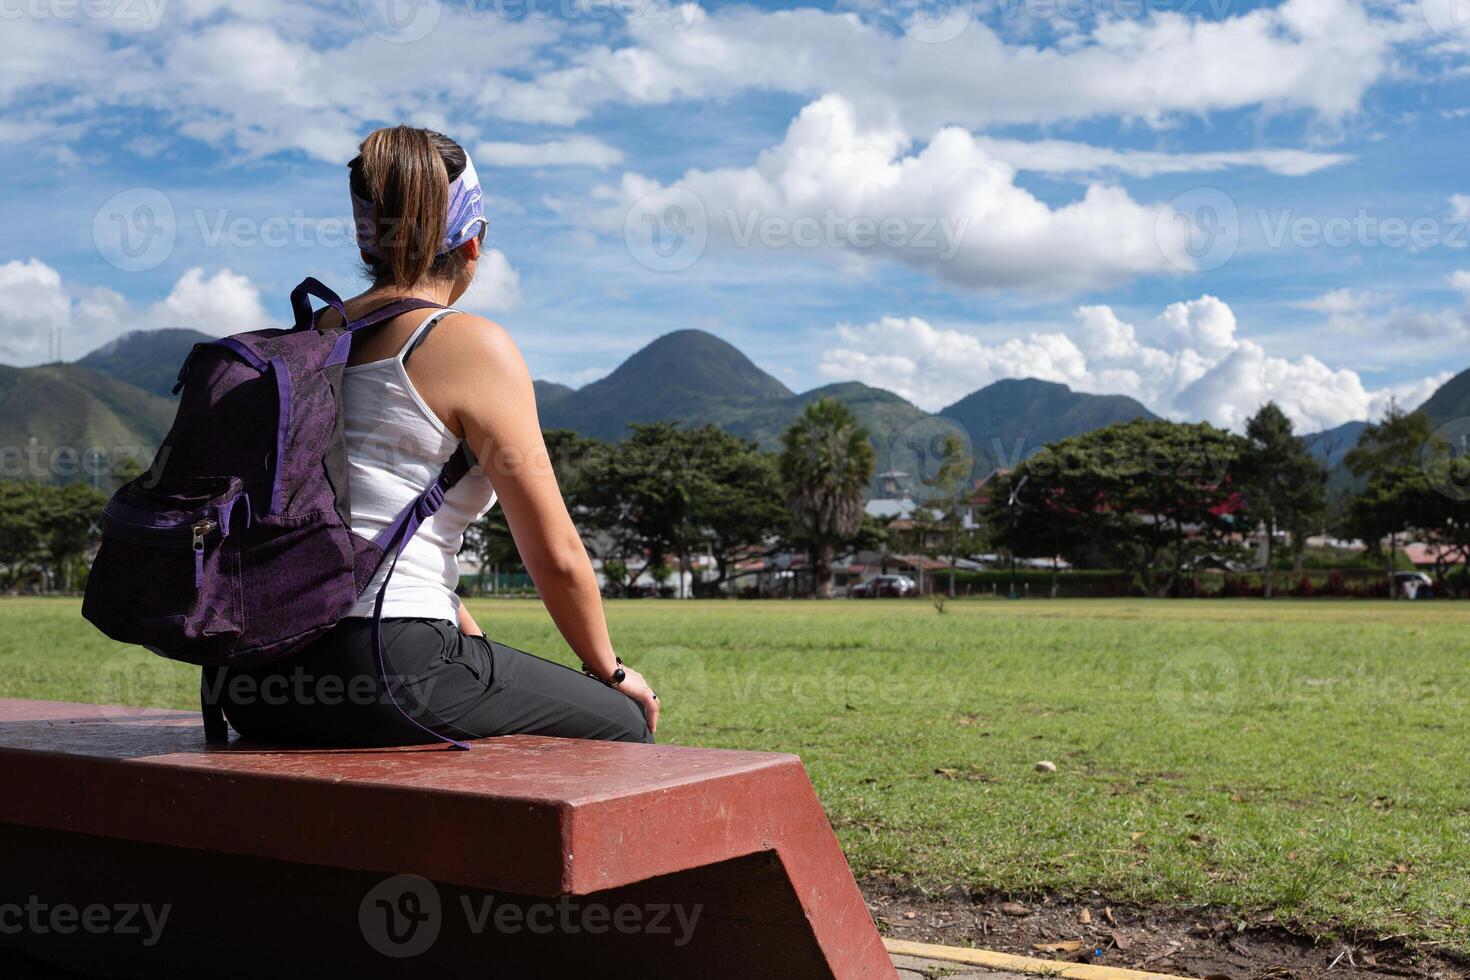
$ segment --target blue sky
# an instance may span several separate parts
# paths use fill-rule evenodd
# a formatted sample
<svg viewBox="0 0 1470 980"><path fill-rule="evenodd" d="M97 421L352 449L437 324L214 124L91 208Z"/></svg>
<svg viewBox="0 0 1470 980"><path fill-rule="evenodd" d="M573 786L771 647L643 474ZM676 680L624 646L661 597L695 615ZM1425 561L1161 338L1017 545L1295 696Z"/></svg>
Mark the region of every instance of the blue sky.
<svg viewBox="0 0 1470 980"><path fill-rule="evenodd" d="M78 355L130 329L185 325L220 334L283 321L289 287L310 273L349 293L358 289L343 165L362 136L378 125L406 120L446 131L471 150L490 199L492 256L466 306L509 327L538 377L584 384L663 332L698 326L731 341L796 390L849 378L892 389L932 411L1002 376L1042 376L1083 390L1132 394L1163 414L1236 426L1266 398L1278 399L1305 430L1375 415L1393 398L1412 404L1470 362L1470 139L1470 12L1461 1L1040 0L673 6L642 0L366 0L328 4L210 0L4 0L0 36L0 282L10 299L0 317L0 361L22 364Z"/></svg>

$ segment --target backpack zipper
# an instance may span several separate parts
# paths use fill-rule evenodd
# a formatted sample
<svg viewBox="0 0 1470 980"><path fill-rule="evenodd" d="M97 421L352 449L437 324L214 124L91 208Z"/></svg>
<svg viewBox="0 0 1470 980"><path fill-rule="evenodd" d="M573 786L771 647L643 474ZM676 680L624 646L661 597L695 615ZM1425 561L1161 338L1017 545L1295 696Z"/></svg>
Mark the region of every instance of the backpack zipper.
<svg viewBox="0 0 1470 980"><path fill-rule="evenodd" d="M217 525L212 521L206 519L195 523L191 529L192 533L192 546L195 562L195 586L197 591L203 585L204 575L205 540L207 536Z"/></svg>
<svg viewBox="0 0 1470 980"><path fill-rule="evenodd" d="M122 540L153 547L189 547L194 557L194 583L196 590L203 586L204 580L206 545L208 538L220 530L221 526L218 521L206 518L189 523L167 524L147 524L103 512L107 533Z"/></svg>
<svg viewBox="0 0 1470 980"><path fill-rule="evenodd" d="M212 519L166 524L150 524L121 517L113 513L103 513L108 532L119 538L135 543L154 546L191 547L196 549L202 545L208 536L219 529L219 523Z"/></svg>

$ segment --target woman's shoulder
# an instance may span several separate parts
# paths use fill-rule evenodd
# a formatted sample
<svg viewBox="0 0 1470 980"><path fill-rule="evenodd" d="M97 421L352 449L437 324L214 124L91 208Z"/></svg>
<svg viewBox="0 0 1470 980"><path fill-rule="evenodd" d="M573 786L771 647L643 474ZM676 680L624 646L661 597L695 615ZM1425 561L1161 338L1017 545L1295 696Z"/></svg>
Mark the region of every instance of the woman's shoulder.
<svg viewBox="0 0 1470 980"><path fill-rule="evenodd" d="M456 310L446 314L435 328L432 346L437 360L446 365L483 374L488 371L514 376L528 371L514 338L503 326L485 317Z"/></svg>
<svg viewBox="0 0 1470 980"><path fill-rule="evenodd" d="M508 330L498 323L485 317L452 308L434 329L442 344L463 349L502 351L518 350Z"/></svg>

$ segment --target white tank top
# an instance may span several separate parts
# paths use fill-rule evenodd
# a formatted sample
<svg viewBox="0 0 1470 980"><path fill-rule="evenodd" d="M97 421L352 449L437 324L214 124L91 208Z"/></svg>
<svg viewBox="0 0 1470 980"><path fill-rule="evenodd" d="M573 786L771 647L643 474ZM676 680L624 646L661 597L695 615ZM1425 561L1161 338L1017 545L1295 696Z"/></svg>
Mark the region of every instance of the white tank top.
<svg viewBox="0 0 1470 980"><path fill-rule="evenodd" d="M352 532L371 540L429 485L461 443L421 398L409 378L404 360L435 321L453 310L432 311L395 357L346 368L343 387L344 423L348 462ZM477 467L448 492L440 512L422 525L403 550L385 597L383 616L457 620L459 601L454 592L459 580L458 555L466 528L492 507L496 498L490 479ZM388 565L386 561L348 616L370 617Z"/></svg>

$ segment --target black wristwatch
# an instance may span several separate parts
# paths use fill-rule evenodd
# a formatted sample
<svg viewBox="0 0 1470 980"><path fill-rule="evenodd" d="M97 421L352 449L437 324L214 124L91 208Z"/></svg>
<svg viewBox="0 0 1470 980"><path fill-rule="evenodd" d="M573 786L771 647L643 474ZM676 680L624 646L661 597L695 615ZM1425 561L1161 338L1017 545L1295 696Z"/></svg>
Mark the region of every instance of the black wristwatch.
<svg viewBox="0 0 1470 980"><path fill-rule="evenodd" d="M609 680L603 680L599 677L589 668L584 665L583 672L590 677L597 679L608 686L613 687L619 686L626 678L626 672L623 667L623 662L620 657L614 657L617 665L616 668Z"/></svg>

